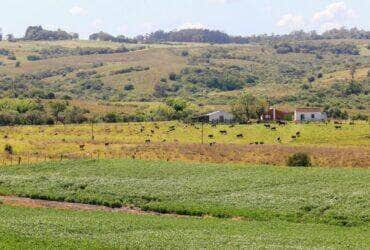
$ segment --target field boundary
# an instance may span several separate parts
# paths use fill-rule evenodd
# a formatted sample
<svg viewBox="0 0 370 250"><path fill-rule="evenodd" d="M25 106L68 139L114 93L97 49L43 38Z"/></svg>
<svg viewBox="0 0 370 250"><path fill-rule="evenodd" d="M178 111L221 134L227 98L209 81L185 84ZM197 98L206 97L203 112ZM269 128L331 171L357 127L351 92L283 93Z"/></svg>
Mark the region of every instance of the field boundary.
<svg viewBox="0 0 370 250"><path fill-rule="evenodd" d="M271 145L219 144L213 145L194 143L151 143L147 144L121 144L119 149L107 149L103 151L98 150L90 152L82 150L72 153L46 154L41 152L26 152L19 154L8 154L4 153L0 154L0 166L27 165L49 162L61 162L65 160L89 160L112 159L155 160L172 162L205 163L236 163L249 164L272 165L280 166L286 165L286 161L291 154L299 152L304 152L310 155L312 161L312 165L316 167L335 167L366 168L370 168L370 149L367 147L350 147L346 148L328 147L300 146Z"/></svg>
<svg viewBox="0 0 370 250"><path fill-rule="evenodd" d="M89 204L68 202L60 201L47 200L37 199L22 197L11 195L0 195L0 206L2 205L13 206L35 208L48 208L65 210L88 211L118 212L123 213L139 215L147 215L168 216L180 218L206 218L213 217L208 215L203 216L189 215L185 215L173 213L160 212L150 211L145 211L139 208L135 207L123 206L118 208L114 208L106 206L100 205L93 205ZM239 219L237 217L233 218Z"/></svg>

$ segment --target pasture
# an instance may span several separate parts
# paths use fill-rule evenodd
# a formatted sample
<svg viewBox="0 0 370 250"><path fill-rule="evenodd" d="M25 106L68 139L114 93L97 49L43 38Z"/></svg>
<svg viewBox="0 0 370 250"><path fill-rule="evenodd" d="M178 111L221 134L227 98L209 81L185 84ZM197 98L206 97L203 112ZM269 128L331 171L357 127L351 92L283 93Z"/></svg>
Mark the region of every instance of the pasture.
<svg viewBox="0 0 370 250"><path fill-rule="evenodd" d="M368 225L370 216L370 174L369 169L296 168L223 164L199 164L169 163L158 161L118 160L101 160L99 161L68 161L60 163L45 163L37 165L10 166L0 169L0 194L48 200L72 202L117 207L125 206L138 208L142 210L196 216L208 216L224 218L237 218L261 221L283 221L327 224L345 226L355 226Z"/></svg>
<svg viewBox="0 0 370 250"><path fill-rule="evenodd" d="M338 125L330 124L296 124L290 123L284 127L272 124L270 128L266 128L263 124L243 125L221 125L213 126L206 123L203 128L203 146L202 143L202 124L186 124L178 122L145 123L95 124L43 126L17 126L0 128L0 145L11 144L13 151L11 155L4 152L1 156L0 164L8 164L57 160L61 158L131 158L154 159L177 161L210 162L242 162L246 163L284 165L287 156L291 153L297 151L306 151L312 154L315 166L333 166L368 167L370 154L369 149L370 124L358 122L354 125L346 124Z"/></svg>

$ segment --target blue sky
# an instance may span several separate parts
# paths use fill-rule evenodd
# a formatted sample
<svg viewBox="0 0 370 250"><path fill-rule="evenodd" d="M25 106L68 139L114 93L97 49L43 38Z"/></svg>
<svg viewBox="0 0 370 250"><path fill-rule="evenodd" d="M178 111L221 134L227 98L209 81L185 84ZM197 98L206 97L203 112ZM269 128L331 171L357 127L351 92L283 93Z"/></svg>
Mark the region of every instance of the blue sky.
<svg viewBox="0 0 370 250"><path fill-rule="evenodd" d="M42 25L46 28L51 29L61 28L70 31L78 32L84 39L91 33L103 30L113 34L124 34L130 36L149 32L159 29L169 30L185 28L207 28L221 30L234 35L245 35L267 33L285 33L298 29L323 31L335 27L357 27L370 30L370 0L345 0L341 1L321 0L188 0L0 0L0 26L4 33L13 33L17 36L23 35L27 25Z"/></svg>

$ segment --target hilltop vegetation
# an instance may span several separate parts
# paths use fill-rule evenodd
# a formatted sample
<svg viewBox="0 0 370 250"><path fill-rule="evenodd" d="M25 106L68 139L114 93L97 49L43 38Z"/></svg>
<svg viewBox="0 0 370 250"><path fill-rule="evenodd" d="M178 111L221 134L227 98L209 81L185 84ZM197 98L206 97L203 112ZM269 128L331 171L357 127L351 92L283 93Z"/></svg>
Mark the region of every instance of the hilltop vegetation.
<svg viewBox="0 0 370 250"><path fill-rule="evenodd" d="M355 29L347 30L332 30L322 34L298 32L281 36L255 36L236 41L225 34L204 30L188 30L168 32L159 31L147 36L132 39L121 36L115 37L103 32L92 34L89 41L76 40L56 41L64 39L61 31L61 37L54 37L59 32L51 33L39 27L30 27L24 38L15 42L1 42L0 59L0 72L1 98L35 98L48 99L50 95L58 99L69 99L89 102L98 100L108 102L164 102L167 98L180 97L198 106L209 105L219 105L228 106L238 97L241 91L246 91L269 101L270 105L276 105L290 110L298 106L319 106L327 110L337 108L336 113L348 113L352 116L365 117L370 114L369 85L370 78L369 47L368 32Z"/></svg>

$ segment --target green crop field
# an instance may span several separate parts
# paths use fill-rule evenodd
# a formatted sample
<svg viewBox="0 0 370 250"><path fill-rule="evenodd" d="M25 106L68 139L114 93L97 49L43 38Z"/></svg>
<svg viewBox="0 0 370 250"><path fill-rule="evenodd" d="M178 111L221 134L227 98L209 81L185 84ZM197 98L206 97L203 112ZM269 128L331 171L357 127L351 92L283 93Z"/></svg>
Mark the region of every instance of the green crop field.
<svg viewBox="0 0 370 250"><path fill-rule="evenodd" d="M293 168L260 166L170 163L123 160L106 160L104 161L70 161L61 163L6 167L0 169L0 194L11 195L52 200L104 205L113 207L128 206L138 207L143 210L192 215L209 215L217 217L239 217L250 220L271 221L309 222L347 226L369 225L370 215L370 169Z"/></svg>
<svg viewBox="0 0 370 250"><path fill-rule="evenodd" d="M243 248L264 249L311 249L315 248L326 249L348 248L353 249L367 249L370 243L369 227L344 227L315 224L302 224L277 221L269 222L247 221L234 221L226 219L199 218L177 218L164 216L142 215L130 215L106 212L68 211L49 209L0 206L0 249L48 249L52 248L83 249L195 249L218 249L222 248L235 249Z"/></svg>

